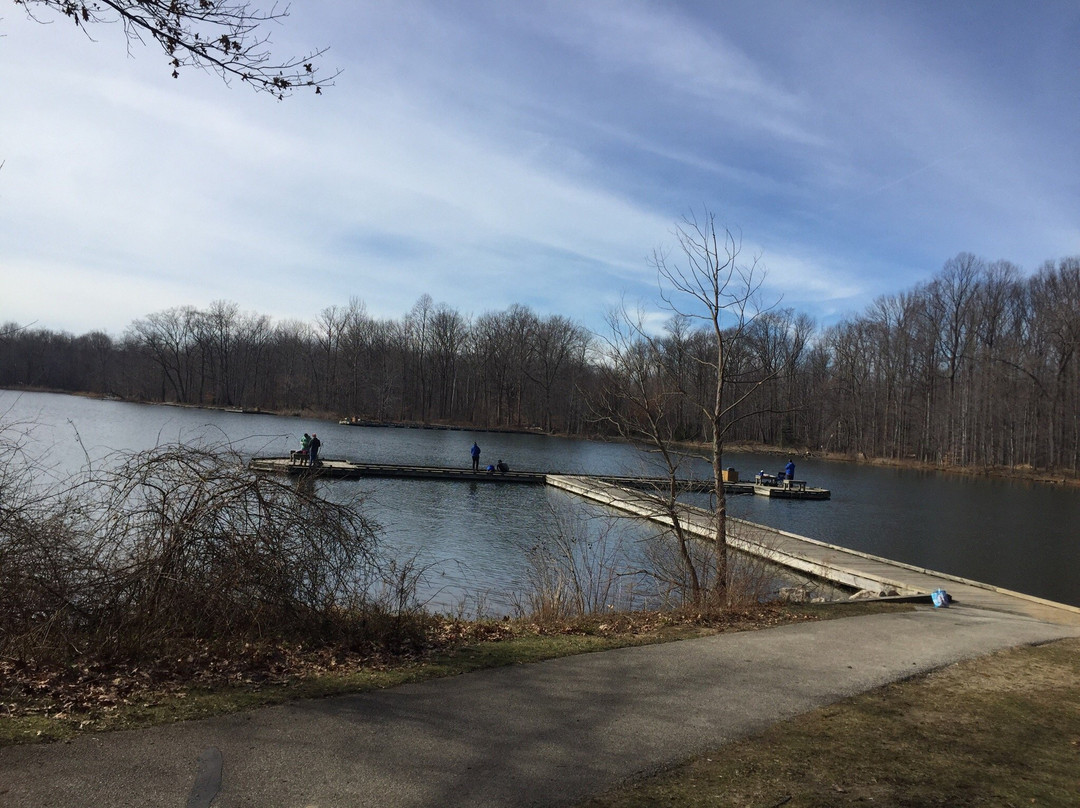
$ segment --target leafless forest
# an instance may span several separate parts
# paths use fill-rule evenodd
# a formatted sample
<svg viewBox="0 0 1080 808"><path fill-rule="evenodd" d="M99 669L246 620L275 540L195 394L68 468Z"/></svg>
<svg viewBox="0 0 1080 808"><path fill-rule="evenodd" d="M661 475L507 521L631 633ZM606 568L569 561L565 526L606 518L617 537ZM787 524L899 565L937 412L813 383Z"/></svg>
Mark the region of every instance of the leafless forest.
<svg viewBox="0 0 1080 808"><path fill-rule="evenodd" d="M778 446L971 467L1004 466L1080 472L1080 256L1047 263L1030 275L1005 261L989 263L965 252L948 261L929 283L879 299L861 314L824 328L792 309L773 307L754 317L730 366L732 401L742 395L739 379L755 379L754 392L739 404L728 441L752 441ZM96 331L78 336L11 322L0 327L0 385L118 396L127 399L349 416L380 421L446 422L483 427L522 427L589 436L603 427L595 416L597 401L611 402L609 341L562 316L542 316L521 305L475 315L461 313L424 295L400 320L371 317L360 300L326 308L314 322L277 321L220 300L203 310L178 306L134 321L120 338ZM685 406L666 407L671 437L708 441L709 424L689 402L702 399L715 384L707 364L715 337L682 317L672 315L661 338L643 344L644 359L663 369L656 379L686 398Z"/></svg>

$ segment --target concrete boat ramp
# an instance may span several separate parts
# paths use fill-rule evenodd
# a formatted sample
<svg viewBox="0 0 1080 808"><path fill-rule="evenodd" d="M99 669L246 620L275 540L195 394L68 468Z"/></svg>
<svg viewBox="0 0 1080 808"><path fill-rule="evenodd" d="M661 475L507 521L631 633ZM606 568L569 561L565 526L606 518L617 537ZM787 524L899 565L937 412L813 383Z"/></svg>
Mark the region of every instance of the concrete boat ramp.
<svg viewBox="0 0 1080 808"><path fill-rule="evenodd" d="M935 590L944 589L959 604L1027 616L1041 621L1069 625L1080 625L1080 608L1058 603L987 584L867 554L732 517L727 518L730 547L808 576L848 588L878 592L895 592L898 597L929 597ZM300 476L314 472L317 476L339 479L374 477L453 480L489 483L546 484L615 509L661 523L669 522L649 493L668 481L642 478L550 474L528 471L490 472L467 469L351 463L343 460L326 460L315 469L293 463L287 458L257 458L250 463L251 470ZM711 512L687 505L681 518L684 527L704 541L711 540ZM728 494L756 494L754 483L725 482ZM690 487L708 485L708 481L683 481Z"/></svg>

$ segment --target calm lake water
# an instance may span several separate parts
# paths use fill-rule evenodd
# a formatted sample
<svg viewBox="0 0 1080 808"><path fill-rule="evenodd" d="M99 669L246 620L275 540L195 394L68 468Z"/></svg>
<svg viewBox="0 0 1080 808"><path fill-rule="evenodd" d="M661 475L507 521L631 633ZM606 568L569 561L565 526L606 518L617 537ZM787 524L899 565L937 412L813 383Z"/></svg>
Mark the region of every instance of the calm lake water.
<svg viewBox="0 0 1080 808"><path fill-rule="evenodd" d="M830 543L1080 606L1080 490L796 458L798 477L833 491L830 502L796 502L746 496L728 498L731 514ZM503 458L516 470L626 474L648 473L649 458L628 445L543 436L463 431L354 427L306 419L91 400L71 396L0 391L0 421L10 432L25 432L44 474L61 478L118 450L141 450L163 443L200 441L226 442L246 455L281 455L296 447L303 432L319 433L323 457L380 463L468 466L472 441L481 445L483 464ZM445 609L482 592L493 608L502 608L526 571L522 552L551 524L550 508L567 505L569 495L543 487L475 484L437 481L364 480L319 483L341 487L342 493L366 492L372 516L383 525L386 541L418 556L429 567L432 604ZM724 461L747 479L759 470L779 471L787 458L730 453ZM693 464L696 477L710 474L703 458Z"/></svg>

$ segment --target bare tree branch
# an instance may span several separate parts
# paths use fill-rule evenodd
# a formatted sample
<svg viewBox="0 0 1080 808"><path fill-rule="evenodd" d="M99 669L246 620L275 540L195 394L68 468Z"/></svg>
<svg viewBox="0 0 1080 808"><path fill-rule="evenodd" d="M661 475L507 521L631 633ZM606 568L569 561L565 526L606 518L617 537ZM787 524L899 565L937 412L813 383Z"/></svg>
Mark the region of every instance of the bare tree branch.
<svg viewBox="0 0 1080 808"><path fill-rule="evenodd" d="M289 6L273 6L265 12L241 0L13 0L33 19L41 21L34 13L35 7L41 6L68 17L89 36L88 26L101 23L121 23L129 43L152 40L162 48L168 57L173 77L178 78L181 68L194 67L215 72L228 84L236 78L281 100L299 87L312 87L317 94L333 83L339 72L322 79L315 62L326 53L327 48L317 49L302 57L277 60L270 51L271 41L266 29L269 24L280 22L289 15Z"/></svg>

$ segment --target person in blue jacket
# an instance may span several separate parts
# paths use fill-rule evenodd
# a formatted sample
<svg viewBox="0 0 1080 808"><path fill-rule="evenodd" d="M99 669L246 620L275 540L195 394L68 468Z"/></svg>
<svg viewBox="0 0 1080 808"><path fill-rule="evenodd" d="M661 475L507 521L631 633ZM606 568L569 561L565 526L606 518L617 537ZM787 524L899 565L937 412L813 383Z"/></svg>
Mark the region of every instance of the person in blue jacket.
<svg viewBox="0 0 1080 808"><path fill-rule="evenodd" d="M471 448L470 452L472 460L472 471L479 471L479 462L481 451L477 443L474 442L473 446Z"/></svg>
<svg viewBox="0 0 1080 808"><path fill-rule="evenodd" d="M790 458L785 468L785 475L788 480L793 480L795 476L795 463Z"/></svg>

